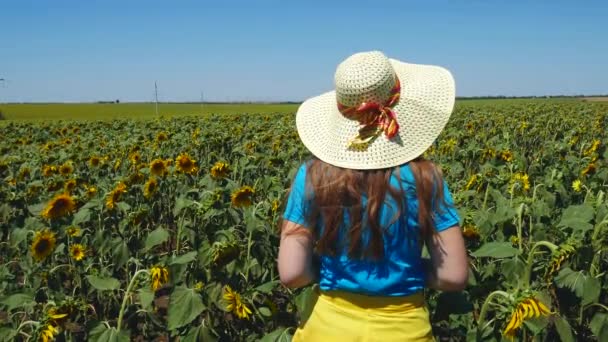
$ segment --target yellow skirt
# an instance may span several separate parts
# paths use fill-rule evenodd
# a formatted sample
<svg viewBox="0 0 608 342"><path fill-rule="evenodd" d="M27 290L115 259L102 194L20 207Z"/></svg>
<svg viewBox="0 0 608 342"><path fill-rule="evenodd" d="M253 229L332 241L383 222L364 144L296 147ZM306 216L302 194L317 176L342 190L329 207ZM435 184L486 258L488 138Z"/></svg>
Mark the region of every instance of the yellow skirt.
<svg viewBox="0 0 608 342"><path fill-rule="evenodd" d="M299 326L294 335L292 341L316 342L335 341L343 342L358 341L363 342L380 341L384 342L397 341L434 341L429 318L429 313L424 301L424 295L420 293L405 297L368 296L341 291L317 291L317 299L309 318Z"/></svg>

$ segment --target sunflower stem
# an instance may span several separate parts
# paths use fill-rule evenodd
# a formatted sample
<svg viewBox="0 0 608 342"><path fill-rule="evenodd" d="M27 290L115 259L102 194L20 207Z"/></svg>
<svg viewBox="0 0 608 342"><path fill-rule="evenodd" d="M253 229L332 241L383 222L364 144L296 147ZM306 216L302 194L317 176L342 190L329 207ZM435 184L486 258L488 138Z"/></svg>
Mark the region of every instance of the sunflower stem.
<svg viewBox="0 0 608 342"><path fill-rule="evenodd" d="M512 299L512 296L508 293L504 291L496 290L488 295L482 306L479 317L477 327L477 340L481 340L482 332L485 328L484 324L486 318L487 312L493 299L497 296L501 296L507 299Z"/></svg>
<svg viewBox="0 0 608 342"><path fill-rule="evenodd" d="M530 285L532 268L533 264L533 259L535 250L540 246L548 247L552 252L559 248L558 246L550 242L543 240L544 241L539 241L534 244L530 250L528 256L526 264L526 271L524 275L523 282L525 289L528 289Z"/></svg>
<svg viewBox="0 0 608 342"><path fill-rule="evenodd" d="M250 230L248 237L247 256L246 261L247 259L247 266L245 274L245 280L248 281L249 272L250 268L249 264L250 262L250 255L252 244L252 240L253 230Z"/></svg>
<svg viewBox="0 0 608 342"><path fill-rule="evenodd" d="M119 332L121 328L122 324L122 321L124 314L128 297L131 290L135 283L135 281L140 274L144 273L149 274L149 271L146 269L141 269L134 274L130 281L126 291L124 295L123 301L120 309L117 324L117 332Z"/></svg>

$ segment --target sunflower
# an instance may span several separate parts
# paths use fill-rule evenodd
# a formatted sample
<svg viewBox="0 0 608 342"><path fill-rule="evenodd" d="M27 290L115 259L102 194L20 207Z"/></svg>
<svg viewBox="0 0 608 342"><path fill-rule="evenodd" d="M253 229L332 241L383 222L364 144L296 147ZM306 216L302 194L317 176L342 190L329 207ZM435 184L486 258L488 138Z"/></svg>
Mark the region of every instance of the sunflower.
<svg viewBox="0 0 608 342"><path fill-rule="evenodd" d="M130 154L129 159L133 165L137 165L141 160L141 155L138 150Z"/></svg>
<svg viewBox="0 0 608 342"><path fill-rule="evenodd" d="M164 160L162 159L154 159L149 165L151 175L163 177L167 174L167 166Z"/></svg>
<svg viewBox="0 0 608 342"><path fill-rule="evenodd" d="M238 318L243 319L249 319L249 315L253 312L242 302L240 294L232 290L227 284L224 290L225 292L223 298L227 304L225 309L235 314Z"/></svg>
<svg viewBox="0 0 608 342"><path fill-rule="evenodd" d="M572 189L576 192L581 192L582 190L582 184L581 180L577 179L572 182Z"/></svg>
<svg viewBox="0 0 608 342"><path fill-rule="evenodd" d="M590 163L581 173L584 177L586 175L595 173L597 169L596 165L594 163Z"/></svg>
<svg viewBox="0 0 608 342"><path fill-rule="evenodd" d="M462 233L465 238L468 239L477 239L480 237L479 230L474 226L470 224L465 224L467 225L464 225Z"/></svg>
<svg viewBox="0 0 608 342"><path fill-rule="evenodd" d="M101 163L102 159L100 157L96 156L91 156L88 162L91 167L98 167Z"/></svg>
<svg viewBox="0 0 608 342"><path fill-rule="evenodd" d="M167 268L162 266L153 266L150 270L150 274L152 282L152 289L155 291L162 287L162 286L168 282L169 273Z"/></svg>
<svg viewBox="0 0 608 342"><path fill-rule="evenodd" d="M229 166L227 163L223 162L216 162L210 170L210 172L211 176L215 179L220 179L225 178L228 174L230 170L229 171Z"/></svg>
<svg viewBox="0 0 608 342"><path fill-rule="evenodd" d="M525 319L530 318L536 318L540 316L547 316L552 312L539 300L537 298L527 297L520 301L512 312L510 318L504 331L503 330L503 335L507 337L513 338Z"/></svg>
<svg viewBox="0 0 608 342"><path fill-rule="evenodd" d="M506 151L502 151L500 155L502 160L506 162L512 162L513 160L513 153L509 150L504 150Z"/></svg>
<svg viewBox="0 0 608 342"><path fill-rule="evenodd" d="M279 210L280 205L280 201L275 199L275 200L272 201L271 208L272 212L275 213Z"/></svg>
<svg viewBox="0 0 608 342"><path fill-rule="evenodd" d="M56 245L56 241L55 234L48 229L44 229L44 230L36 232L30 249L33 257L36 261L41 261L50 255L54 250Z"/></svg>
<svg viewBox="0 0 608 342"><path fill-rule="evenodd" d="M77 237L81 236L81 230L79 227L75 226L71 226L66 229L66 234L70 237Z"/></svg>
<svg viewBox="0 0 608 342"><path fill-rule="evenodd" d="M590 147L585 151L583 155L585 156L589 156L596 152L601 143L600 140L596 139L595 139Z"/></svg>
<svg viewBox="0 0 608 342"><path fill-rule="evenodd" d="M158 188L158 182L155 177L150 177L144 186L144 197L149 198L155 193Z"/></svg>
<svg viewBox="0 0 608 342"><path fill-rule="evenodd" d="M97 188L93 186L90 186L86 188L86 193L87 197L91 198L91 197L95 196L97 192Z"/></svg>
<svg viewBox="0 0 608 342"><path fill-rule="evenodd" d="M512 176L510 184L509 193L513 194L515 190L516 185L525 192L529 191L530 187L529 176L525 173L518 172Z"/></svg>
<svg viewBox="0 0 608 342"><path fill-rule="evenodd" d="M30 178L31 174L31 171L29 167L24 167L19 170L18 178L19 180L23 180L27 178Z"/></svg>
<svg viewBox="0 0 608 342"><path fill-rule="evenodd" d="M179 171L184 173L193 174L197 173L198 169L196 165L196 161L191 158L190 157L187 153L181 153L176 159L176 166Z"/></svg>
<svg viewBox="0 0 608 342"><path fill-rule="evenodd" d="M65 193L72 193L74 189L75 189L77 185L77 181L75 179L71 179L64 183L64 189Z"/></svg>
<svg viewBox="0 0 608 342"><path fill-rule="evenodd" d="M231 198L232 205L236 207L246 207L252 205L252 197L255 192L253 188L249 186L244 186L232 193Z"/></svg>
<svg viewBox="0 0 608 342"><path fill-rule="evenodd" d="M73 166L69 163L65 163L59 167L59 173L64 176L66 176L70 175L73 171Z"/></svg>
<svg viewBox="0 0 608 342"><path fill-rule="evenodd" d="M68 194L59 194L50 201L42 212L42 216L47 219L57 219L68 215L72 213L75 209L76 204L73 198Z"/></svg>
<svg viewBox="0 0 608 342"><path fill-rule="evenodd" d="M468 190L477 183L478 176L477 174L473 174L469 179L467 183L464 188L464 190Z"/></svg>
<svg viewBox="0 0 608 342"><path fill-rule="evenodd" d="M86 248L81 244L76 243L70 246L69 250L71 258L75 260L75 261L79 261L83 259L86 255Z"/></svg>
<svg viewBox="0 0 608 342"><path fill-rule="evenodd" d="M156 142L161 142L166 141L168 140L168 136L167 133L163 132L158 132L156 136Z"/></svg>
<svg viewBox="0 0 608 342"><path fill-rule="evenodd" d="M549 283L551 279L551 276L557 272L560 268L563 262L571 256L576 252L576 247L572 244L567 243L560 245L559 249L554 252L549 266L546 270L545 276L545 280Z"/></svg>
<svg viewBox="0 0 608 342"><path fill-rule="evenodd" d="M106 206L109 210L114 208L116 203L119 202L122 194L127 192L127 190L126 186L123 182L119 182L119 183L116 188L111 191L108 195L106 201Z"/></svg>
<svg viewBox="0 0 608 342"><path fill-rule="evenodd" d="M492 148L486 148L482 151L482 155L481 157L482 161L490 160L494 158L496 155L496 151Z"/></svg>
<svg viewBox="0 0 608 342"><path fill-rule="evenodd" d="M55 341L55 336L59 334L57 327L50 323L49 323L45 325L43 329L40 333L40 341L45 342Z"/></svg>

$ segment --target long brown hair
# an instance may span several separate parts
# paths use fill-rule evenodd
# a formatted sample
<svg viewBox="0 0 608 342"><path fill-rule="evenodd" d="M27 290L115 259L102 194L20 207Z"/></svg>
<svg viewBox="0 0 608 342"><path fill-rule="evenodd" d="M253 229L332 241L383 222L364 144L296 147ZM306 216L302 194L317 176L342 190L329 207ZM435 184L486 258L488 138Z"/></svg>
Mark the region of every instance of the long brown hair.
<svg viewBox="0 0 608 342"><path fill-rule="evenodd" d="M348 254L350 258L369 258L377 260L384 257L384 236L386 227L380 225L381 209L389 194L399 206L390 224L407 214L406 196L399 180L400 188L395 188L390 185L390 179L393 174L399 177L399 166L393 168L373 170L359 170L340 168L314 158L307 165L306 192L310 205L304 213L316 239L316 251L320 254L335 255L340 248L338 239L345 215L348 214L350 226L347 230ZM436 233L433 216L434 211L440 208L439 203L444 203L443 184L443 176L440 169L432 162L421 158L408 162L415 180L416 194L418 202L418 218L420 237L425 238ZM363 245L363 234L367 229L369 238L367 245ZM367 199L366 206L361 205L363 194Z"/></svg>

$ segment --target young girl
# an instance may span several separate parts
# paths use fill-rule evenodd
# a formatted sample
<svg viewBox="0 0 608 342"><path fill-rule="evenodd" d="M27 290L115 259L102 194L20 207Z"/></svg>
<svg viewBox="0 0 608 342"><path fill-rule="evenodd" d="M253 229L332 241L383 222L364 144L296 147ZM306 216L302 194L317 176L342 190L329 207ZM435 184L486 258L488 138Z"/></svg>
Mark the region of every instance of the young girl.
<svg viewBox="0 0 608 342"><path fill-rule="evenodd" d="M293 182L283 217L278 263L281 282L288 287L295 288L318 282L318 297L309 319L301 324L296 331L292 341L433 341L433 336L423 294L424 287L445 291L460 291L465 287L468 277L467 255L452 197L438 167L420 157L433 143L450 118L455 98L454 80L447 70L434 66L410 64L387 58L383 53L375 51L352 55L338 66L335 76L335 90L307 100L297 109L296 122L299 137L315 158L300 167ZM425 244L430 252L430 261L422 258L422 249Z"/></svg>

